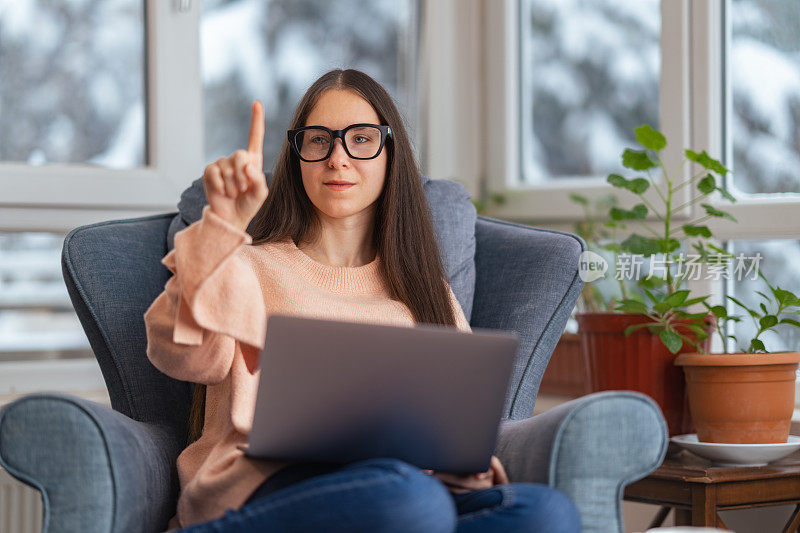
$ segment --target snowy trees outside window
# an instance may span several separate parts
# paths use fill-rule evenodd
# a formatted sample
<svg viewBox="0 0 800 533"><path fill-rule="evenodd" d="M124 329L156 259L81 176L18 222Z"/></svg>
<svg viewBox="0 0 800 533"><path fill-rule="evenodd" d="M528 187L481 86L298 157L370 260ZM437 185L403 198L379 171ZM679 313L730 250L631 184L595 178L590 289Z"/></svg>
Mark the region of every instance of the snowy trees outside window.
<svg viewBox="0 0 800 533"><path fill-rule="evenodd" d="M294 108L305 91L318 76L333 68L355 68L364 71L386 87L407 119L411 119L409 105L413 95L414 80L407 78L415 65L410 53L416 39L415 30L416 0L355 0L331 2L324 0L205 0L201 17L201 62L204 87L205 159L211 162L246 145L251 101L258 98L264 103L266 120L264 151L265 170L271 170L283 142Z"/></svg>
<svg viewBox="0 0 800 533"><path fill-rule="evenodd" d="M85 163L114 168L129 168L145 165L145 37L143 0L120 0L101 2L85 0L46 1L42 0L12 0L0 6L0 148L0 161L26 162L32 164L57 163Z"/></svg>
<svg viewBox="0 0 800 533"><path fill-rule="evenodd" d="M732 111L728 127L733 140L733 183L741 191L747 193L771 193L800 192L800 34L797 30L800 25L800 6L796 0L732 0L728 11L731 25L731 37L728 63L732 95Z"/></svg>
<svg viewBox="0 0 800 533"><path fill-rule="evenodd" d="M575 176L603 176L621 169L619 157L625 147L635 145L634 128L644 123L658 127L659 104L660 50L659 42L661 27L660 1L654 0L521 0L521 40L522 148L523 160L521 182L532 183Z"/></svg>

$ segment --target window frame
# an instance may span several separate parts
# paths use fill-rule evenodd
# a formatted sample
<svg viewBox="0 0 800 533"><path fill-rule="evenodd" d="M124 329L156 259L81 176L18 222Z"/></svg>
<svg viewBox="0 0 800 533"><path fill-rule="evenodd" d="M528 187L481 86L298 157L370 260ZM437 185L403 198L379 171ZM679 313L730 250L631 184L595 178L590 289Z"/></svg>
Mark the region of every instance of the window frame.
<svg viewBox="0 0 800 533"><path fill-rule="evenodd" d="M568 193L580 188L582 194L591 200L600 198L614 189L605 182L605 176L595 176L570 178L568 182L556 181L520 185L518 180L522 167L521 139L523 100L521 93L521 0L504 0L498 4L484 5L488 35L503 35L504 39L495 41L488 40L485 47L487 70L486 96L487 106L502 109L502 113L487 113L489 138L498 139L507 146L506 154L487 152L488 170L487 188L493 192L506 193L506 202L492 213L496 216L526 223L546 224L573 221L582 218L581 208L569 200ZM659 89L659 129L664 132L670 142L664 153L664 162L668 169L679 168L682 160L682 147L691 145L691 130L688 123L691 115L690 78L687 62L681 59L689 56L690 12L689 0L661 1L662 31L660 42L662 51ZM690 200L688 188L684 188L675 197L678 204ZM636 198L620 197L621 205L632 206ZM691 214L687 208L677 214L676 219L687 219ZM663 54L663 50L678 50L678 53ZM657 202L655 192L646 199ZM665 26L679 31L663 31ZM664 183L657 176L656 183ZM688 178L688 166L684 170Z"/></svg>
<svg viewBox="0 0 800 533"><path fill-rule="evenodd" d="M64 232L77 226L104 220L126 218L174 210L179 194L202 173L203 126L202 105L202 84L199 66L199 2L190 3L182 8L177 3L158 0L144 0L145 17L146 137L146 151L149 160L146 166L130 169L113 169L81 164L52 164L37 166L14 162L0 162L0 187L5 192L0 197L0 231L49 231Z"/></svg>
<svg viewBox="0 0 800 533"><path fill-rule="evenodd" d="M669 140L665 160L667 168L678 168L683 158L683 148L690 147L697 151L706 150L711 156L725 161L731 152L730 141L725 135L723 117L730 112L730 84L724 62L723 37L729 38L729 25L723 24L723 0L661 0L662 29L661 42L662 55L660 89L660 128ZM484 47L486 58L485 106L495 112L487 112L486 130L490 139L498 139L486 147L487 175L485 189L506 194L506 202L493 210L493 216L530 224L545 225L570 230L572 223L582 218L580 207L569 201L568 193L578 189L591 200L607 194L614 189L599 177L575 178L566 183L555 181L517 187L521 164L521 145L507 140L520 139L522 100L520 93L520 0L504 0L498 3L485 3L486 36L503 36L499 39L487 39ZM715 195L708 199L710 204L730 212L740 223L732 224L715 218L706 222L719 240L735 238L800 238L800 195L739 197L734 205ZM686 220L702 215L699 204L682 210L675 219ZM691 190L684 187L680 204L690 199ZM504 154L493 147L503 143L508 147ZM686 165L686 171L699 170Z"/></svg>

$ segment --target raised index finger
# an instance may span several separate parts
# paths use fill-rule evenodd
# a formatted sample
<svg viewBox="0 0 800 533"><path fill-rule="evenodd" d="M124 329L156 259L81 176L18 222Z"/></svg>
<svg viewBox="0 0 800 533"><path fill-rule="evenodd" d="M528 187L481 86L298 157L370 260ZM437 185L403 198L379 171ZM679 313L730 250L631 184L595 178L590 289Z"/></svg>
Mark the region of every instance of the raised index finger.
<svg viewBox="0 0 800 533"><path fill-rule="evenodd" d="M253 102L252 109L252 115L249 135L248 148L248 152L261 156L263 150L264 128L264 114L263 107L260 101L257 100Z"/></svg>

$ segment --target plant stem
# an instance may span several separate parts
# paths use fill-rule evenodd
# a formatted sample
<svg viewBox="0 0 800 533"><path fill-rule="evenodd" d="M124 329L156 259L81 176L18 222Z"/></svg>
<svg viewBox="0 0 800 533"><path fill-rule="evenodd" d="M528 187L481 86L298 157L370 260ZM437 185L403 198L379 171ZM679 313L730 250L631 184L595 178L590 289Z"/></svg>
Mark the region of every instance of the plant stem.
<svg viewBox="0 0 800 533"><path fill-rule="evenodd" d="M663 221L663 217L661 215L652 205L645 197L643 194L639 194L639 196L642 200L646 206L648 206L653 213L661 220Z"/></svg>
<svg viewBox="0 0 800 533"><path fill-rule="evenodd" d="M679 211L685 207L689 206L698 201L704 199L707 195L708 194L703 194L703 195L695 197L686 202L685 202L674 208L674 211ZM675 192L678 189L674 189Z"/></svg>
<svg viewBox="0 0 800 533"><path fill-rule="evenodd" d="M657 158L667 185L667 197L665 201L665 215L663 219L664 225L664 241L668 243L670 236L670 226L672 214L671 205L672 207L673 186L672 181L669 177L663 162L657 152L656 154ZM668 266L666 270L666 279L669 296L674 293L671 280L672 276L671 270Z"/></svg>
<svg viewBox="0 0 800 533"><path fill-rule="evenodd" d="M655 237L660 238L661 236L659 233L644 222L640 220L637 220L640 226L651 232Z"/></svg>
<svg viewBox="0 0 800 533"><path fill-rule="evenodd" d="M709 219L710 218L712 218L712 215L706 215L704 216L697 219L698 220L691 221L685 224L686 225L695 225L699 223ZM681 231L684 229L682 228L677 228L673 231Z"/></svg>
<svg viewBox="0 0 800 533"><path fill-rule="evenodd" d="M665 204L666 200L659 188L655 182L651 174L649 168L646 172L649 180L651 184L656 191L658 195ZM661 165L662 171L664 170L663 164ZM657 157L659 156L656 153ZM660 162L660 157L659 160Z"/></svg>
<svg viewBox="0 0 800 533"><path fill-rule="evenodd" d="M674 190L676 191L688 184L692 183L695 179L708 172L708 171L704 169L704 170L684 180L676 185L675 184Z"/></svg>

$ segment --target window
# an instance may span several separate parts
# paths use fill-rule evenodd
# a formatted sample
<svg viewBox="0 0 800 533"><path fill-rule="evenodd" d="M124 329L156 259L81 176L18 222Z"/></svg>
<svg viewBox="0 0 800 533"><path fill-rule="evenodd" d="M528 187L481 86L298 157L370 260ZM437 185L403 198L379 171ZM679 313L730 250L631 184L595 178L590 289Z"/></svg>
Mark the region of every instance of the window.
<svg viewBox="0 0 800 533"><path fill-rule="evenodd" d="M670 141L663 155L666 168L688 172L688 167L681 167L684 147L691 145L691 77L684 59L690 52L690 10L687 2L631 1L620 2L571 0L564 2L545 0L505 0L494 5L500 9L487 10L487 64L491 64L486 89L488 138L505 147L504 154L486 153L487 193L500 193L506 200L493 212L495 216L531 223L565 223L562 228L569 229L568 222L580 217L580 208L569 200L569 192L575 189L594 202L608 195L611 187L604 182L608 172L620 170L622 149L632 144L634 127L646 122L661 129ZM676 198L681 204L691 199L685 187ZM632 207L634 198L620 197L620 207ZM499 44L493 37L498 33L505 37ZM498 55L504 55L504 61L495 66Z"/></svg>
<svg viewBox="0 0 800 533"><path fill-rule="evenodd" d="M315 78L332 67L350 66L367 71L387 87L409 119L415 90L417 1L413 0L294 1L210 0L191 3L189 11L179 11L177 2L126 0L110 3L75 0L42 4L34 0L18 0L0 10L0 163L0 187L9 194L0 195L0 362L93 357L90 347L72 307L62 278L60 260L63 240L68 230L88 223L174 210L181 191L201 175L204 165L246 145L251 100L262 99L266 108L265 166L271 167L296 102Z"/></svg>
<svg viewBox="0 0 800 533"><path fill-rule="evenodd" d="M733 0L730 5L730 43L728 58L732 96L729 127L733 148L733 183L740 192L748 194L769 194L791 192L800 192L800 37L796 30L800 21L800 9L794 0Z"/></svg>
<svg viewBox="0 0 800 533"><path fill-rule="evenodd" d="M62 276L60 264L60 254L64 235L38 232L0 234L0 361L86 357L92 357L88 341L73 310Z"/></svg>
<svg viewBox="0 0 800 533"><path fill-rule="evenodd" d="M0 58L0 102L2 106L0 137L0 161L23 162L33 165L52 163L83 163L113 168L131 168L146 164L145 143L145 60L144 4L139 0L124 0L117 2L77 2L41 3L28 0L17 0L8 3L0 13Z"/></svg>
<svg viewBox="0 0 800 533"><path fill-rule="evenodd" d="M213 0L205 2L201 22L201 61L204 90L205 134L205 158L206 164L246 146L250 117L250 103L257 98L264 103L266 119L264 151L265 169L271 169L285 138L292 112L304 92L318 76L333 68L357 68L367 72L385 86L398 104L401 112L409 119L414 90L416 0L359 0L344 2L330 2L318 0L271 0L267 2L247 0Z"/></svg>
<svg viewBox="0 0 800 533"><path fill-rule="evenodd" d="M177 3L154 0L123 0L112 2L14 0L0 11L0 147L0 230L24 230L65 231L78 225L115 218L123 218L173 209L177 193L187 185L202 160L201 132L201 88L198 82L197 7L181 12Z"/></svg>
<svg viewBox="0 0 800 533"><path fill-rule="evenodd" d="M731 238L749 236L728 242L729 251L749 256L762 255L761 267L772 283L797 293L800 289L796 274L800 253L800 178L800 95L800 40L791 29L792 24L800 19L800 5L790 0L728 0L723 11L721 47L725 54L721 77L725 83L725 106L722 124L727 164L733 170L729 184L741 200L727 210L739 219L737 235L728 234ZM776 334L768 334L763 339L768 351L800 350L800 332L790 327L778 326ZM762 281L733 281L726 284L726 292L746 304L758 306L762 299L753 291L765 289ZM744 315L744 320L735 327L736 338L747 339L756 331L745 311L729 302L730 311ZM735 348L745 350L746 341L740 340Z"/></svg>
<svg viewBox="0 0 800 533"><path fill-rule="evenodd" d="M800 294L800 281L796 275L797 267L800 262L800 240L775 239L773 240L736 240L729 243L729 249L735 256L741 254L745 257L760 263L760 269L774 287L780 287L791 291L795 294ZM772 295L761 279L753 280L751 274L740 281L734 275L727 285L732 296L750 308L757 309L764 300L756 291L760 291L770 296ZM800 329L786 325L778 325L774 332L767 332L760 337L770 352L786 351L797 351L800 347ZM739 316L743 319L733 327L737 339L735 349L740 351L748 348L750 339L757 331L757 326L745 310L738 306L729 304L729 312Z"/></svg>
<svg viewBox="0 0 800 533"><path fill-rule="evenodd" d="M520 180L527 184L579 176L600 177L622 170L618 155L635 141L633 129L645 121L658 129L661 18L658 0L578 0L558 1L522 0L520 21L521 149L522 160Z"/></svg>

